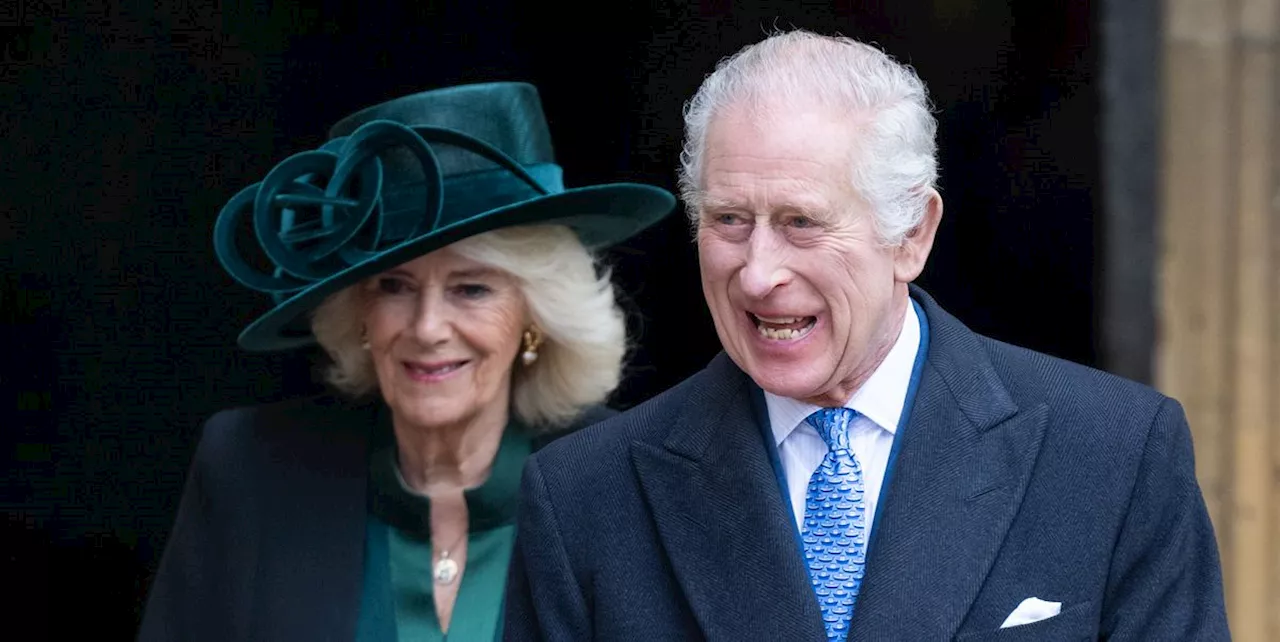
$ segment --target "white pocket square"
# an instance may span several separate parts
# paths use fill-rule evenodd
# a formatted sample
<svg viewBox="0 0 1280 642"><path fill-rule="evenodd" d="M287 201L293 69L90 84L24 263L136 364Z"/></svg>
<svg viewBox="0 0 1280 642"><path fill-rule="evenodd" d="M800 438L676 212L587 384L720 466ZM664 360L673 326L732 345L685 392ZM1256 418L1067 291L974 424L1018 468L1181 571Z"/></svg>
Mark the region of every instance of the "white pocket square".
<svg viewBox="0 0 1280 642"><path fill-rule="evenodd" d="M1001 625L1001 629L1038 622L1059 615L1061 608L1061 602L1048 602L1035 597L1024 599L1005 620Z"/></svg>

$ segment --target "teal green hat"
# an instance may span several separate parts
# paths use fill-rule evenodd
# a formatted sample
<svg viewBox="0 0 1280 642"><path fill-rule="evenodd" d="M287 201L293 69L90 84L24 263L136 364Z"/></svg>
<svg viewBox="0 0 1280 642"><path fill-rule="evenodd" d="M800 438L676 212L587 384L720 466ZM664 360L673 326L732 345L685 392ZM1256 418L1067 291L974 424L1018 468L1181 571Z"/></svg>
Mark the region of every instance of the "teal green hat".
<svg viewBox="0 0 1280 642"><path fill-rule="evenodd" d="M224 269L242 285L271 295L276 306L250 324L239 336L239 346L250 351L285 350L313 343L307 314L328 296L359 281L475 234L515 225L560 224L573 229L587 249L597 250L622 241L661 220L675 208L675 197L664 189L644 184L618 183L564 189L561 168L555 163L549 131L535 87L522 83L490 83L458 86L415 94L364 109L336 123L321 148L296 154L277 164L263 180L237 193L222 209L214 228L214 249ZM241 254L236 234L246 226L267 260L258 270Z"/></svg>

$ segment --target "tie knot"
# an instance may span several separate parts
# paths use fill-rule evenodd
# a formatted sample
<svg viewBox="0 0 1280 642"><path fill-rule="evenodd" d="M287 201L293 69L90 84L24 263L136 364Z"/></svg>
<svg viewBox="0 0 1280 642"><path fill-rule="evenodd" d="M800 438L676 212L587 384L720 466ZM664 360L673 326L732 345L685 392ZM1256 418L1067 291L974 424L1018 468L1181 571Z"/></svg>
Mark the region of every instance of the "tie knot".
<svg viewBox="0 0 1280 642"><path fill-rule="evenodd" d="M808 416L807 421L814 426L820 436L831 450L849 450L849 425L858 413L850 408L822 408Z"/></svg>

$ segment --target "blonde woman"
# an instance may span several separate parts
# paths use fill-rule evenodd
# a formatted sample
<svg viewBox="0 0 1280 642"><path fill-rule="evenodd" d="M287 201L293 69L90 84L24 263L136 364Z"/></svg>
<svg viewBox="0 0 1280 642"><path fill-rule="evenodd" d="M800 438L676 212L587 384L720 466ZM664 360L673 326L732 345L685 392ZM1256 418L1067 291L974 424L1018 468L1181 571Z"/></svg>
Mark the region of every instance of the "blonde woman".
<svg viewBox="0 0 1280 642"><path fill-rule="evenodd" d="M354 114L335 126L325 147L291 157L228 203L215 229L215 247L226 270L245 286L271 293L278 304L241 333L239 344L249 350L288 349L316 341L333 360L327 376L336 393L318 398L220 412L206 426L141 627L141 640L297 639L302 640L492 640L501 637L501 609L515 531L516 496L525 457L555 437L609 415L602 403L618 384L626 346L625 325L607 272L592 253L656 222L675 208L674 196L656 187L628 183L563 189L537 92L525 83L496 83L448 88L400 98ZM256 272L235 241L242 222L250 226L274 269Z"/></svg>

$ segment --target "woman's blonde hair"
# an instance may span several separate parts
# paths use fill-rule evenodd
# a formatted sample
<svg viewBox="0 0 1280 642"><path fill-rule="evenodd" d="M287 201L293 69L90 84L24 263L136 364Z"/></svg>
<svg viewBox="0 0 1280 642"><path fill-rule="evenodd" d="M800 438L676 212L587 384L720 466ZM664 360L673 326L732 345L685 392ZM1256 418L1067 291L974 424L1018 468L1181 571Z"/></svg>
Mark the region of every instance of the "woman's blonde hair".
<svg viewBox="0 0 1280 642"><path fill-rule="evenodd" d="M505 227L456 242L449 247L467 258L513 274L525 300L530 317L544 336L535 362L528 366L518 363L513 366L512 409L517 419L536 430L569 424L585 407L603 402L619 384L627 347L624 315L617 302L610 271L599 264L569 228L559 225ZM350 396L364 396L376 391L378 383L370 354L362 348L363 310L360 287L354 284L330 296L312 314L311 331L332 360L325 377L331 385Z"/></svg>

